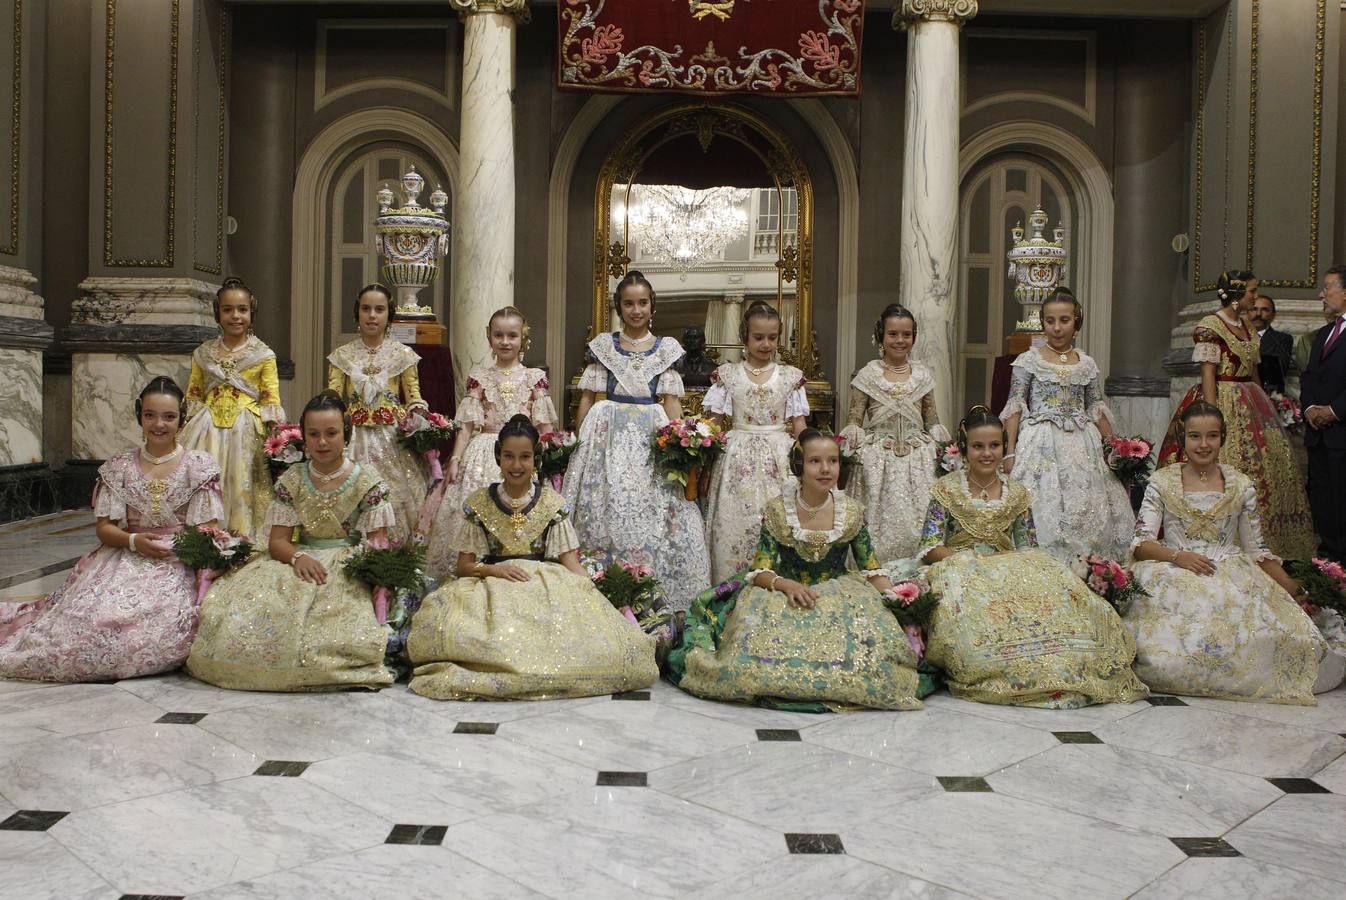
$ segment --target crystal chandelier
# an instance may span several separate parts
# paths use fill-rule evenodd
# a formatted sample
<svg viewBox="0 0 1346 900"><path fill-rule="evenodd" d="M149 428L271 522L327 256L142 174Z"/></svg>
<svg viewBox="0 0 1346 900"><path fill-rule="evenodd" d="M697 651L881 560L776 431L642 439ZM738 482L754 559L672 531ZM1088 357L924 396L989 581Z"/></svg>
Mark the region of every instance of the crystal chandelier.
<svg viewBox="0 0 1346 900"><path fill-rule="evenodd" d="M729 243L745 235L748 227L748 215L741 207L751 195L751 190L729 187L717 187L704 190L696 190L676 185L632 185L630 193L630 204L626 211L628 234L644 252L684 274L693 268L717 257ZM622 215L618 207L614 216Z"/></svg>

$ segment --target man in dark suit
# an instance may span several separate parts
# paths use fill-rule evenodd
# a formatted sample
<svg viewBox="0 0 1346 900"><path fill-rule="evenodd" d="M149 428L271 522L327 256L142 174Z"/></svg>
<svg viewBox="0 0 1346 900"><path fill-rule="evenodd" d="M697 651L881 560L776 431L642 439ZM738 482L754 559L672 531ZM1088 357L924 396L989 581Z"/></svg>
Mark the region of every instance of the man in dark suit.
<svg viewBox="0 0 1346 900"><path fill-rule="evenodd" d="M1286 379L1291 372L1293 361L1293 338L1289 333L1276 330L1272 326L1276 316L1275 301L1270 297L1259 294L1253 301L1249 316L1259 336L1262 365L1259 371L1264 388L1284 392Z"/></svg>
<svg viewBox="0 0 1346 900"><path fill-rule="evenodd" d="M1309 496L1315 527L1320 537L1320 554L1339 561L1346 561L1346 265L1337 265L1326 271L1319 297L1335 317L1316 333L1301 383L1301 402L1307 424L1305 439L1309 462Z"/></svg>

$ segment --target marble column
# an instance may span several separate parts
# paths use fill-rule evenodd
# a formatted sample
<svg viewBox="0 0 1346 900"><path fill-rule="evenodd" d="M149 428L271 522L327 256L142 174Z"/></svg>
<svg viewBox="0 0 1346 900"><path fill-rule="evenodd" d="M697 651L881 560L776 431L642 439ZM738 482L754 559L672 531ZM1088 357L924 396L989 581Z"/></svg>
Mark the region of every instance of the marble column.
<svg viewBox="0 0 1346 900"><path fill-rule="evenodd" d="M450 0L451 6L461 12L464 28L461 117L459 141L461 182L458 187L453 222L453 286L449 328L457 384L461 392L468 372L489 360L490 352L484 336L492 311L514 302L515 182L514 83L516 18L527 17L526 0Z"/></svg>
<svg viewBox="0 0 1346 900"><path fill-rule="evenodd" d="M743 354L739 346L739 334L744 308L744 295L741 293L725 294L722 298L712 298L708 304L708 313L705 329L708 344L732 345L721 349L719 357L721 362L736 362L741 360Z"/></svg>
<svg viewBox="0 0 1346 900"><path fill-rule="evenodd" d="M959 196L959 32L962 23L977 14L977 0L903 0L894 14L894 25L907 30L907 66L900 244L900 301L914 312L921 326L914 356L933 368L938 410L943 422L956 421L957 411L952 409L956 301L957 227Z"/></svg>
<svg viewBox="0 0 1346 900"><path fill-rule="evenodd" d="M53 328L43 320L43 299L31 290L37 279L24 269L0 265L0 468L42 463L43 410L42 405L42 352L52 341Z"/></svg>

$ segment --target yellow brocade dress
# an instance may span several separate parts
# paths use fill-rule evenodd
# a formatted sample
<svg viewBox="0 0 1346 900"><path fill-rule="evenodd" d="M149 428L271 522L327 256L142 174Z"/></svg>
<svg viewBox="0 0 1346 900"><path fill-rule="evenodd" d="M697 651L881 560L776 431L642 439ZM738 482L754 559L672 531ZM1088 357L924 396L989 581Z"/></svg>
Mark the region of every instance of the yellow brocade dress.
<svg viewBox="0 0 1346 900"><path fill-rule="evenodd" d="M271 481L263 450L266 424L286 421L280 399L279 382L274 351L251 334L241 346L230 351L219 337L203 344L193 352L191 373L186 394L189 415L180 441L186 448L210 453L220 465L222 498L225 514L219 526L264 543L263 523L273 497Z"/></svg>
<svg viewBox="0 0 1346 900"><path fill-rule="evenodd" d="M397 425L411 408L428 409L420 394L417 366L421 358L406 345L386 337L376 350L371 351L358 339L342 346L329 355L328 388L337 392L347 403L353 431L347 454L353 460L372 469L388 488L397 521L388 534L391 541L403 541L416 526L427 494L429 475L425 461L397 441Z"/></svg>
<svg viewBox="0 0 1346 900"><path fill-rule="evenodd" d="M433 699L541 699L600 695L649 687L658 677L654 640L617 612L586 576L576 574L554 560L579 546L562 497L548 486L538 484L530 501L515 513L494 484L469 495L455 546L488 564L509 563L532 576L526 583L494 577L463 577L450 582L428 595L414 616L406 649L415 667L410 689Z"/></svg>
<svg viewBox="0 0 1346 900"><path fill-rule="evenodd" d="M290 467L276 483L276 497L265 524L299 527L298 548L322 564L328 574L323 585L302 581L290 566L263 555L215 582L202 602L198 632L186 668L196 678L228 689L258 691L309 691L356 687L381 688L394 682L394 672L384 664L388 633L375 617L370 586L343 573L342 563L356 552L362 535L392 526L395 514L387 499L388 491L371 470L358 464L339 488L321 493L310 480L307 462Z"/></svg>
<svg viewBox="0 0 1346 900"><path fill-rule="evenodd" d="M1037 548L1028 493L1020 484L1001 475L1002 499L985 501L971 497L963 470L941 478L934 486L921 547L922 554L941 545L958 551L929 567L928 580L940 601L927 627L927 658L946 672L951 693L962 699L987 703L1053 708L1075 708L1096 703L1130 702L1147 697L1148 691L1131 670L1136 645L1114 610L1059 561Z"/></svg>

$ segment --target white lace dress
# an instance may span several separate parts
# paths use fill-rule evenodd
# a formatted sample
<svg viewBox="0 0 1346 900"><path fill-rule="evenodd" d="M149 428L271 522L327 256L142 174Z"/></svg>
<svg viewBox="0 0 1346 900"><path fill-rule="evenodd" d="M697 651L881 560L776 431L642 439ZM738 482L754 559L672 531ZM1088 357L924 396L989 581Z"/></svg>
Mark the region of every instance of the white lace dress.
<svg viewBox="0 0 1346 900"><path fill-rule="evenodd" d="M860 464L850 475L846 493L864 502L868 528L878 557L885 565L917 556L931 490L937 477L936 464L937 442L951 440L948 432L938 419L933 391L935 386L932 370L921 362L911 362L912 372L906 382L888 382L881 361L873 360L860 369L851 382L853 390L847 423L841 435L857 447Z"/></svg>
<svg viewBox="0 0 1346 900"><path fill-rule="evenodd" d="M704 412L733 418L725 454L715 466L708 498L706 523L713 583L720 584L752 562L760 536L762 512L769 500L781 494L789 472L789 453L794 442L789 425L795 417L809 415L803 372L794 367L777 364L765 384L753 383L743 362L721 365L712 376L712 383L701 403Z"/></svg>
<svg viewBox="0 0 1346 900"><path fill-rule="evenodd" d="M701 515L696 505L684 498L681 488L666 481L654 470L650 439L669 420L658 398L684 395L683 379L671 367L684 353L676 340L660 337L648 352L635 353L621 349L618 333L598 335L588 346L593 359L580 378L579 389L608 395L591 408L579 430L580 445L569 462L563 489L582 548L597 551L608 559L650 566L666 590L671 608L685 610L695 595L710 586L709 560Z"/></svg>
<svg viewBox="0 0 1346 900"><path fill-rule="evenodd" d="M1103 454L1101 434L1096 423L1104 419L1114 422L1103 395L1100 371L1092 358L1080 352L1078 364L1062 365L1046 362L1036 350L1029 350L1014 360L1009 399L1000 418L1019 413L1021 417L1012 477L1029 489L1040 548L1068 565L1082 555L1094 553L1120 561L1131 539L1135 518L1126 489L1109 468Z"/></svg>
<svg viewBox="0 0 1346 900"><path fill-rule="evenodd" d="M1276 558L1266 546L1258 517L1256 491L1250 478L1223 464L1224 490L1184 493L1179 463L1157 471L1147 488L1132 544L1156 540L1166 547L1203 554L1215 562L1214 575L1200 576L1166 560L1134 562L1134 577L1150 596L1134 600L1122 618L1137 640L1136 672L1147 685L1160 692L1239 700L1314 705L1313 695L1337 687L1346 672L1346 631L1338 614L1326 610L1311 619L1285 590L1256 564Z"/></svg>

